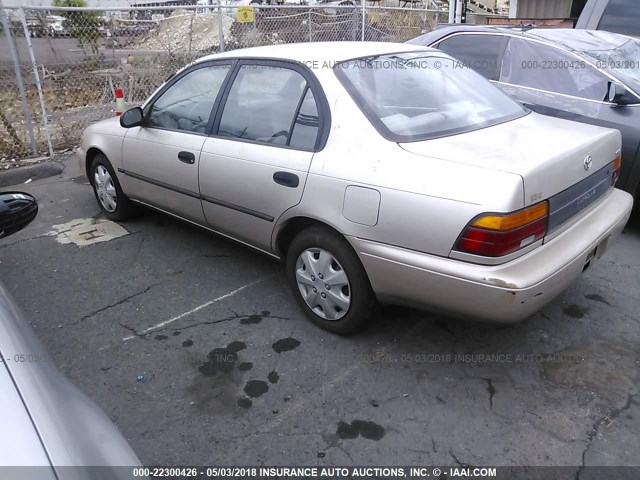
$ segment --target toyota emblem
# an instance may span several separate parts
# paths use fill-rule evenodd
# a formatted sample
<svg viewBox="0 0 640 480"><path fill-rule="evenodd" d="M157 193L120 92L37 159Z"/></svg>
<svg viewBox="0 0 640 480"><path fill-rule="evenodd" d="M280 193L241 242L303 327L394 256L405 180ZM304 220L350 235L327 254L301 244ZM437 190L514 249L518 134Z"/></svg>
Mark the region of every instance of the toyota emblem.
<svg viewBox="0 0 640 480"><path fill-rule="evenodd" d="M584 163L583 161L585 171L589 171L592 165L593 161L591 156L589 154L586 158L585 156Z"/></svg>

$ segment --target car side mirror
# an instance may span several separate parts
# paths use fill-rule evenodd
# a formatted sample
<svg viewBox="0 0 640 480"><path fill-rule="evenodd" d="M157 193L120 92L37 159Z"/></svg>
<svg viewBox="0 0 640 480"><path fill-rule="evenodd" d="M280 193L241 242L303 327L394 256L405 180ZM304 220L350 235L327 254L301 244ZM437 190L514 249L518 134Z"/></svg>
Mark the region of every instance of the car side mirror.
<svg viewBox="0 0 640 480"><path fill-rule="evenodd" d="M120 115L120 125L125 128L130 128L142 125L144 118L143 111L141 107L134 107L127 110Z"/></svg>
<svg viewBox="0 0 640 480"><path fill-rule="evenodd" d="M620 105L624 104L623 99L626 93L626 88L622 84L613 81L609 81L608 84L607 101L615 105Z"/></svg>
<svg viewBox="0 0 640 480"><path fill-rule="evenodd" d="M38 210L38 205L34 197L26 193L18 192L4 192L0 194L0 238L3 238L19 231L25 227L36 217Z"/></svg>

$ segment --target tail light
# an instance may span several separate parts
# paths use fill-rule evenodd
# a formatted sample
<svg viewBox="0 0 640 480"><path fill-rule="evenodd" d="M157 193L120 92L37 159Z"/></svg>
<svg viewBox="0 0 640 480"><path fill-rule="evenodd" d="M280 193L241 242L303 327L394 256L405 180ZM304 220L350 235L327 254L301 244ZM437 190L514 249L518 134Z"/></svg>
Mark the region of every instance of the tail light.
<svg viewBox="0 0 640 480"><path fill-rule="evenodd" d="M530 207L514 212L506 214L483 214L477 217L468 224L456 243L454 250L475 255L494 257L504 256L527 246L544 237L547 231L548 209L548 201L544 201Z"/></svg>
<svg viewBox="0 0 640 480"><path fill-rule="evenodd" d="M616 186L615 185L619 177L621 166L621 154L622 153L618 152L616 157L614 158L613 163L612 185Z"/></svg>

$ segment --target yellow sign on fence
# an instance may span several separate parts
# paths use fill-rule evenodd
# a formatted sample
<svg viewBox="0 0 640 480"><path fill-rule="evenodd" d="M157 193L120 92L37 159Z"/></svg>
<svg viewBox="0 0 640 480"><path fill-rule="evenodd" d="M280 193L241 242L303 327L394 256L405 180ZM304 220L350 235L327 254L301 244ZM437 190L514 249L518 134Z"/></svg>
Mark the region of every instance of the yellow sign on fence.
<svg viewBox="0 0 640 480"><path fill-rule="evenodd" d="M237 6L237 14L236 21L243 23L254 23L254 8L250 6Z"/></svg>

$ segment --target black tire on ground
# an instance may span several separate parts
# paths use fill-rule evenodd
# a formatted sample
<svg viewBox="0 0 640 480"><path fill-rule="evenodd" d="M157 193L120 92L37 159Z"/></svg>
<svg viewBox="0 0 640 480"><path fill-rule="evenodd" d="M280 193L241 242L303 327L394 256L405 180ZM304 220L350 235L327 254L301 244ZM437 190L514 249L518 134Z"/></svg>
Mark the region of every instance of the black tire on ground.
<svg viewBox="0 0 640 480"><path fill-rule="evenodd" d="M363 327L367 321L371 319L374 308L376 304L375 296L366 273L359 259L352 248L344 238L328 228L316 227L310 227L297 234L292 241L287 251L286 260L286 275L287 281L300 307L314 324L326 330L339 334L350 334ZM300 290L296 277L297 263L300 255L308 249L321 249L329 253L337 262L348 278L349 288L346 288L350 302L345 314L336 320L328 320L308 306ZM326 288L321 278L318 282L318 289Z"/></svg>
<svg viewBox="0 0 640 480"><path fill-rule="evenodd" d="M125 221L134 217L139 213L139 209L123 192L113 168L105 155L99 152L94 158L91 165L90 174L90 182L93 188L94 194L101 210L106 217L113 221ZM104 167L107 171L115 188L116 198L116 205L115 210L109 211L105 208L100 199L95 177L97 171L100 166Z"/></svg>

